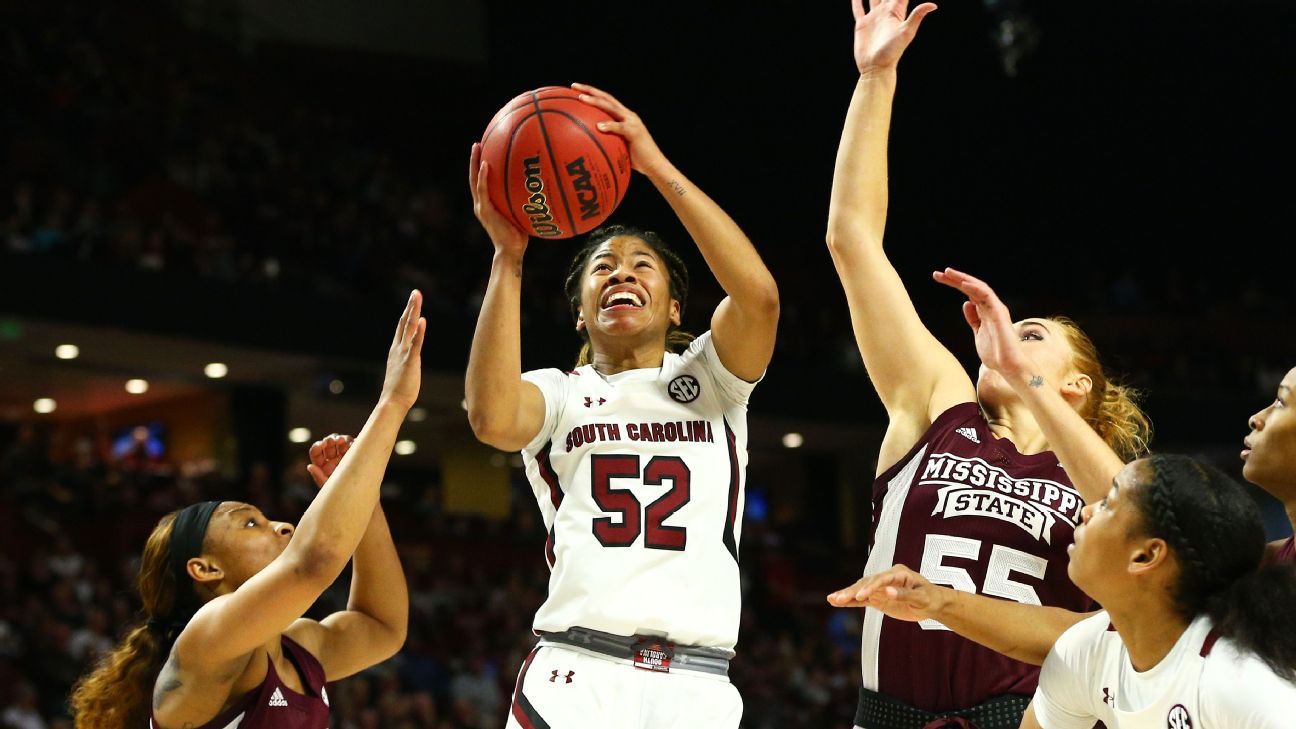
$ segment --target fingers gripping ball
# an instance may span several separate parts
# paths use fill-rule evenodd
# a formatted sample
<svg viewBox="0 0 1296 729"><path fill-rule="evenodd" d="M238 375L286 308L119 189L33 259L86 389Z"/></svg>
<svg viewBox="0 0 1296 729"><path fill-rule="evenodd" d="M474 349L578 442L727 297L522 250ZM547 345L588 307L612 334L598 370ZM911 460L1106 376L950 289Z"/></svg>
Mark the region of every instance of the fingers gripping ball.
<svg viewBox="0 0 1296 729"><path fill-rule="evenodd" d="M502 108L489 123L482 141L482 158L489 166L488 186L491 202L521 230L536 237L562 239L585 233L600 225L623 200L632 170L628 147L620 136L598 131L597 123L612 120L604 111L579 101L576 91L563 87L543 87L517 96Z"/></svg>

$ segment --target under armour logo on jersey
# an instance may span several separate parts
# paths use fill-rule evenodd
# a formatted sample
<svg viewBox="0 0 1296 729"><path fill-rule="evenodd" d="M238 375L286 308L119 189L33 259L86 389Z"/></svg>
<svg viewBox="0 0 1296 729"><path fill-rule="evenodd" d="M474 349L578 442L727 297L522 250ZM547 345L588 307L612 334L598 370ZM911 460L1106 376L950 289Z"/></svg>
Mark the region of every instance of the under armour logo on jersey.
<svg viewBox="0 0 1296 729"><path fill-rule="evenodd" d="M268 706L273 707L287 707L288 703L281 692L280 688L276 687L273 692L273 693L268 702Z"/></svg>
<svg viewBox="0 0 1296 729"><path fill-rule="evenodd" d="M667 390L673 400L682 403L689 403L695 400L700 394L700 386L698 380L694 377L690 375L680 375L672 380L669 384Z"/></svg>
<svg viewBox="0 0 1296 729"><path fill-rule="evenodd" d="M325 687L321 685L321 698L323 702L328 707L330 704L327 692Z"/></svg>
<svg viewBox="0 0 1296 729"><path fill-rule="evenodd" d="M1180 704L1176 704L1170 711L1167 717L1167 729L1192 729L1193 724L1190 716L1186 708Z"/></svg>
<svg viewBox="0 0 1296 729"><path fill-rule="evenodd" d="M573 682L574 671L569 671L562 677L565 678L565 683L569 684ZM556 682L560 675L558 670L554 669L549 680L551 683Z"/></svg>
<svg viewBox="0 0 1296 729"><path fill-rule="evenodd" d="M590 408L594 404L594 400L591 397L587 396L584 399L584 407ZM606 402L605 398L599 397L596 404L600 406Z"/></svg>
<svg viewBox="0 0 1296 729"><path fill-rule="evenodd" d="M1114 707L1114 695L1111 694L1108 687L1103 687L1103 703L1108 705Z"/></svg>
<svg viewBox="0 0 1296 729"><path fill-rule="evenodd" d="M971 427L956 428L956 432L973 442L973 443L980 444L979 438L975 429Z"/></svg>

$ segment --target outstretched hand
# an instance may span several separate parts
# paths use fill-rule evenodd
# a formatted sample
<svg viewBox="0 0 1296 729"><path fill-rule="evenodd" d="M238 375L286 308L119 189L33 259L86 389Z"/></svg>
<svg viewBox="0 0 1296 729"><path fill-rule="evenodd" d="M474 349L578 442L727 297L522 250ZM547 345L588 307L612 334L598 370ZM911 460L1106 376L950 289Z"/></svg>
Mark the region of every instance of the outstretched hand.
<svg viewBox="0 0 1296 729"><path fill-rule="evenodd" d="M1007 308L987 283L969 275L951 268L932 273L935 281L959 290L970 299L962 304L962 308L965 318L973 330L978 355L986 367L1006 376L1014 376L1034 368L1022 345Z"/></svg>
<svg viewBox="0 0 1296 729"><path fill-rule="evenodd" d="M312 444L309 450L310 463L307 467L308 471L318 488L322 488L339 464L352 445L353 437L346 435L341 435L334 433Z"/></svg>
<svg viewBox="0 0 1296 729"><path fill-rule="evenodd" d="M469 184L472 197L474 214L486 231L497 251L509 253L520 256L525 250L529 241L527 234L521 230L505 215L496 208L490 198L488 183L489 175L502 173L502 170L492 170L486 162L482 160L482 144L474 143L471 148L469 170Z"/></svg>
<svg viewBox="0 0 1296 729"><path fill-rule="evenodd" d="M946 588L934 585L920 574L902 565L896 565L876 575L866 575L852 585L827 596L827 601L835 607L872 607L895 619L913 622L931 618L948 602Z"/></svg>
<svg viewBox="0 0 1296 729"><path fill-rule="evenodd" d="M864 0L852 0L855 23L854 55L858 70L862 73L870 69L894 67L914 37L924 17L938 7L933 3L923 3L908 13L909 0L880 0L870 3L872 9L865 11Z"/></svg>
<svg viewBox="0 0 1296 729"><path fill-rule="evenodd" d="M412 407L417 399L421 384L421 350L428 322L421 315L422 293L415 289L411 294L397 326L389 352L382 392L380 398L408 409Z"/></svg>
<svg viewBox="0 0 1296 729"><path fill-rule="evenodd" d="M572 88L579 93L580 101L602 110L610 115L614 121L598 123L599 131L618 135L624 138L629 148L632 168L637 171L646 174L665 165L667 161L648 131L641 118L610 94L595 87L579 83L573 83Z"/></svg>

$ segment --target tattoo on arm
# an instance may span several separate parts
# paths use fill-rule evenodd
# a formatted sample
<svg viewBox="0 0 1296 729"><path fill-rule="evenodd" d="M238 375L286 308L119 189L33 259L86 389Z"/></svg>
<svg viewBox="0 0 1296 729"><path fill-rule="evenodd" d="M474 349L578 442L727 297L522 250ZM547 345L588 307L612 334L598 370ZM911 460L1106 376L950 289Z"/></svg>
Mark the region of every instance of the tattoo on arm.
<svg viewBox="0 0 1296 729"><path fill-rule="evenodd" d="M684 196L687 191L678 181L674 180L670 180L667 185L679 196Z"/></svg>
<svg viewBox="0 0 1296 729"><path fill-rule="evenodd" d="M182 686L182 682L178 678L180 668L177 653L173 645L171 653L160 674L155 684L153 694L153 709L157 711L169 693Z"/></svg>
<svg viewBox="0 0 1296 729"><path fill-rule="evenodd" d="M1044 381L1042 377L1038 375L1032 375L1029 381L1029 385L1034 388L1039 388L1043 386Z"/></svg>

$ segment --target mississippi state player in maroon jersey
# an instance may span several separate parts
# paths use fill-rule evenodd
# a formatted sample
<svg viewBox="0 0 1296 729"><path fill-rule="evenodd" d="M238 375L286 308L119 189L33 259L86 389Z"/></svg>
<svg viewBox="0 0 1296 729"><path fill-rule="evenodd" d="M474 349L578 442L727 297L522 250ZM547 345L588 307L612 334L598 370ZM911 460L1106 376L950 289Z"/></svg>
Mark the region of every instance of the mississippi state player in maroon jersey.
<svg viewBox="0 0 1296 729"><path fill-rule="evenodd" d="M855 59L860 75L848 112L835 168L827 242L849 303L855 335L867 369L889 417L873 491L873 531L867 572L879 572L898 562L913 565L935 583L1024 603L1086 609L1088 601L1067 579L1065 552L1085 501L1100 499L1103 489L1079 489L1061 466L1044 428L1010 384L994 371L983 370L975 385L953 356L924 327L882 245L887 202L887 137L899 58L934 5L921 4L909 15L907 1L885 0L868 12L855 0ZM1005 658L954 634L937 622L904 623L866 609L863 632L863 684L857 721L869 729L923 724L955 711L983 727L1016 726L1038 678L1037 668ZM1038 364L1051 389L1127 460L1144 450L1149 424L1122 388L1108 381L1090 341L1073 323L1062 319L1030 319L1014 324L1014 332Z"/></svg>
<svg viewBox="0 0 1296 729"><path fill-rule="evenodd" d="M1056 449L1069 475L1082 490L1092 491L1109 486L1125 460L1089 428L1087 423L1045 381L1039 365L1019 342L1008 310L988 283L952 268L933 273L935 280L965 293L964 314L974 331L978 353L985 367L997 373L1021 398ZM1283 503L1296 531L1296 417L1289 406L1296 383L1296 368L1291 369L1278 385L1274 400L1247 420L1251 432L1244 440L1242 475ZM1269 543L1265 558L1272 561L1296 561L1296 548L1291 537Z"/></svg>
<svg viewBox="0 0 1296 729"><path fill-rule="evenodd" d="M74 691L72 702L78 729L226 729L327 729L328 699L324 684L362 670L393 655L405 641L408 601L404 577L378 498L381 481L398 431L420 390L420 351L427 323L420 316L421 294L412 293L391 345L381 399L353 444L334 436L312 446L310 471L321 489L297 526L268 520L255 506L231 501L204 501L163 517L144 545L138 587L148 622L134 629ZM349 607L318 622L301 617L355 555Z"/></svg>
<svg viewBox="0 0 1296 729"><path fill-rule="evenodd" d="M935 619L959 634L1019 660L1040 666L1059 635L1086 616L1058 608L1035 607L951 590L931 583L905 566L898 565L879 573L868 575L854 585L829 596L829 603L841 607L873 607L901 620ZM936 280L956 288L969 297L964 312L975 333L982 362L1016 386L1050 439L1059 444L1058 453L1068 472L1080 480L1114 479L1123 467L1121 460L1066 403L1045 386L1031 387L1036 368L1018 338L1008 310L987 283L961 272L950 269L935 274ZM1296 389L1296 368L1291 369L1279 384L1273 401L1248 419L1251 432L1244 440L1243 475L1286 505L1289 515L1296 517L1296 417L1290 408L1291 392ZM1296 563L1292 537L1269 542L1265 554L1266 563Z"/></svg>
<svg viewBox="0 0 1296 729"><path fill-rule="evenodd" d="M1247 480L1258 485L1283 503L1295 533L1296 531L1296 409L1296 367L1292 367L1279 384L1275 398L1268 406L1251 416L1248 422L1251 432L1244 441L1244 449L1241 455L1244 460L1243 475ZM1272 562L1296 562L1296 534L1289 538L1270 543L1266 558Z"/></svg>

